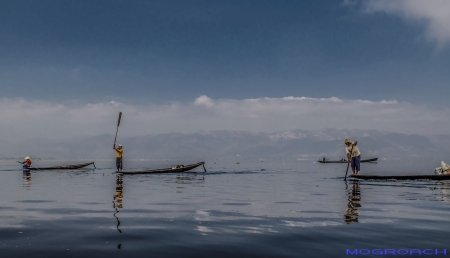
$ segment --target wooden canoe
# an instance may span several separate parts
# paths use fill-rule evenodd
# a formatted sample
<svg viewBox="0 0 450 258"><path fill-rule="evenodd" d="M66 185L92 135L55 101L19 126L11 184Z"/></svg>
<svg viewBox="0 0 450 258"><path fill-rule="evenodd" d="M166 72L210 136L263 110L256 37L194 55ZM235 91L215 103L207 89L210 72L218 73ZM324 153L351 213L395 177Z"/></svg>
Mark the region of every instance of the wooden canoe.
<svg viewBox="0 0 450 258"><path fill-rule="evenodd" d="M350 175L351 178L354 178L368 180L450 180L450 174L432 174L428 175L389 175L385 176L375 175Z"/></svg>
<svg viewBox="0 0 450 258"><path fill-rule="evenodd" d="M69 165L65 165L49 167L37 167L23 168L23 170L70 170L82 168L91 165L93 165L95 169L95 165L94 162L88 162L90 163L77 164Z"/></svg>
<svg viewBox="0 0 450 258"><path fill-rule="evenodd" d="M319 163L349 163L346 161L339 161L341 160L337 161L328 160L322 161L324 160L318 160ZM373 158L369 159L359 161L362 163L371 162L375 162L379 159L377 158Z"/></svg>
<svg viewBox="0 0 450 258"><path fill-rule="evenodd" d="M204 162L200 162L198 163L193 164L182 166L183 167L176 166L168 168L158 169L149 170L133 171L125 171L117 172L115 173L126 174L140 174L159 173L174 173L185 172L193 169L199 166L203 165L204 170L206 173L206 170L204 166Z"/></svg>

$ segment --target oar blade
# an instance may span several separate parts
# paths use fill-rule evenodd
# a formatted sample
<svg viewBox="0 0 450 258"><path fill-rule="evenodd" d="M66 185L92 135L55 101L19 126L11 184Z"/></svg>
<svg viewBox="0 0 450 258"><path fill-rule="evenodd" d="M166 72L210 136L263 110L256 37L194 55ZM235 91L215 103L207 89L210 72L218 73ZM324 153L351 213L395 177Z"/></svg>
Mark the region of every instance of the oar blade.
<svg viewBox="0 0 450 258"><path fill-rule="evenodd" d="M121 121L122 113L123 112L119 112L118 124L116 125L119 127Z"/></svg>
<svg viewBox="0 0 450 258"><path fill-rule="evenodd" d="M119 116L117 126L115 138L114 143L114 149L115 147L115 146L117 138L118 129L121 121L122 113L123 112L119 112Z"/></svg>

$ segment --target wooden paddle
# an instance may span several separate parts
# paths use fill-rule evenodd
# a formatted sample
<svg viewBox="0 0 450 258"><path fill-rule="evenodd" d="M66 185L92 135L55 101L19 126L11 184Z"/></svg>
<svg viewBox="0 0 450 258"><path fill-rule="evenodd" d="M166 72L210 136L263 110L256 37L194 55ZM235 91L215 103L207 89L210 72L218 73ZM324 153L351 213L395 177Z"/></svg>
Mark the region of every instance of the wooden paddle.
<svg viewBox="0 0 450 258"><path fill-rule="evenodd" d="M351 160L352 151L354 147L354 145L353 145L350 152L350 160L349 158L348 163L345 176L344 179L345 182L346 180L346 179L349 167Z"/></svg>
<svg viewBox="0 0 450 258"><path fill-rule="evenodd" d="M122 113L123 112L119 112L119 116L118 120L116 133L114 143L114 149L115 147L116 142L118 131L118 129L120 124Z"/></svg>

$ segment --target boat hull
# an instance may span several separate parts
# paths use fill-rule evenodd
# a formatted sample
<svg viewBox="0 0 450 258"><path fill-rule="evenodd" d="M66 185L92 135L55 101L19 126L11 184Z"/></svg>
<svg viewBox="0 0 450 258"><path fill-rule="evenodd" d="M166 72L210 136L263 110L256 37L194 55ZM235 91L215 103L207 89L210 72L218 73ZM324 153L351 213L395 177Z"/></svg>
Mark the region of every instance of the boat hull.
<svg viewBox="0 0 450 258"><path fill-rule="evenodd" d="M319 163L348 163L348 161L328 161L318 160ZM362 160L359 162L364 163L371 162L375 162L379 159L377 158L374 158L370 159Z"/></svg>
<svg viewBox="0 0 450 258"><path fill-rule="evenodd" d="M201 162L197 163L184 166L180 168L167 168L150 170L134 171L125 171L117 172L115 173L124 174L142 174L161 173L174 173L185 172L193 169L202 165L203 165L204 168L204 162ZM206 173L206 168L205 171Z"/></svg>
<svg viewBox="0 0 450 258"><path fill-rule="evenodd" d="M392 175L383 176L373 175L350 175L351 178L354 178L368 180L450 180L450 174L442 174L438 175L433 174L429 175L402 175L398 176Z"/></svg>
<svg viewBox="0 0 450 258"><path fill-rule="evenodd" d="M95 167L95 166L94 162L88 162L90 163L77 164L71 165L67 165L48 167L37 167L23 168L24 171L33 170L71 170L76 169L83 168L87 166L92 165Z"/></svg>

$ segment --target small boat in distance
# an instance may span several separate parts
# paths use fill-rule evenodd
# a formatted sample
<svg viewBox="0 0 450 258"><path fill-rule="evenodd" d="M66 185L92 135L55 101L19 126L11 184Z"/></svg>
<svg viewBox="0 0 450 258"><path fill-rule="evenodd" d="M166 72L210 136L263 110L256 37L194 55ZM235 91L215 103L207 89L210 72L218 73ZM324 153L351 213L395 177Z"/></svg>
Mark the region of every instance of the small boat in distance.
<svg viewBox="0 0 450 258"><path fill-rule="evenodd" d="M83 168L87 166L92 165L96 168L94 162L88 162L90 163L77 164L69 165L65 165L49 167L35 167L23 168L23 170L71 170L76 169Z"/></svg>
<svg viewBox="0 0 450 258"><path fill-rule="evenodd" d="M337 161L329 160L318 160L319 163L348 163L348 161L344 159L340 160L335 160ZM369 159L359 161L362 163L372 162L375 162L379 159L377 158L373 158Z"/></svg>
<svg viewBox="0 0 450 258"><path fill-rule="evenodd" d="M200 162L198 163L187 165L179 165L168 168L158 169L149 170L133 171L125 171L117 172L115 173L124 174L140 174L159 173L172 173L185 172L193 169L199 166L203 165L204 171L206 173L206 169L204 165L204 162Z"/></svg>
<svg viewBox="0 0 450 258"><path fill-rule="evenodd" d="M428 175L388 175L384 176L378 175L350 175L351 178L361 179L368 180L450 180L450 174L432 174Z"/></svg>

